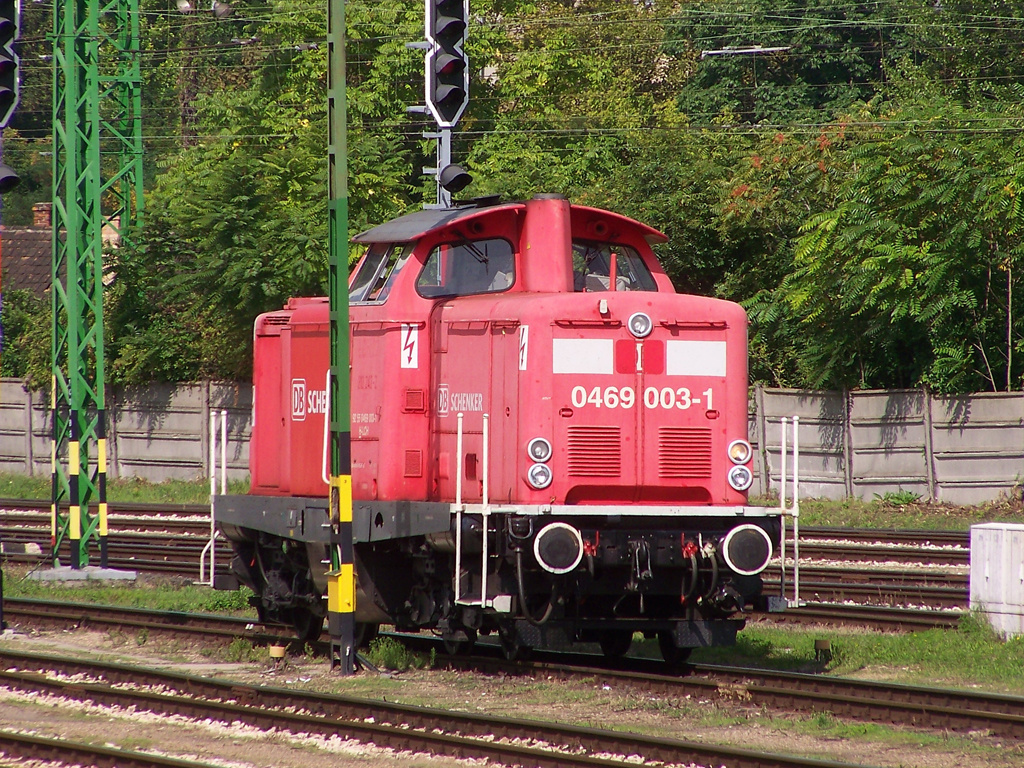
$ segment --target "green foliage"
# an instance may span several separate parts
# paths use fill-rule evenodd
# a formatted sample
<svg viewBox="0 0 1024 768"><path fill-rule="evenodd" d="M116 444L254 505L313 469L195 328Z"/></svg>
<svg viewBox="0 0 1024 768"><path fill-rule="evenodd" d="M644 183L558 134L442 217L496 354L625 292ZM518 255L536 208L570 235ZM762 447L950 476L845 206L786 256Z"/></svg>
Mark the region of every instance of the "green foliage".
<svg viewBox="0 0 1024 768"><path fill-rule="evenodd" d="M261 649L254 646L252 642L243 638L236 638L230 642L226 655L228 661L235 662L253 662L260 661L264 655Z"/></svg>
<svg viewBox="0 0 1024 768"><path fill-rule="evenodd" d="M370 644L368 655L370 662L379 668L400 671L404 671L410 668L414 662L414 655L397 639L387 636L375 638Z"/></svg>
<svg viewBox="0 0 1024 768"><path fill-rule="evenodd" d="M792 0L748 0L742 3L698 2L683 6L667 25L666 52L690 59L693 74L679 94L680 107L695 120L707 120L721 114L749 123L801 121L817 122L854 102L870 99L883 80L885 60L899 54L908 41L900 7L890 4L852 5L842 0L827 0L810 5ZM754 46L783 49L761 54L729 52Z"/></svg>
<svg viewBox="0 0 1024 768"><path fill-rule="evenodd" d="M38 387L50 380L51 367L50 362L51 308L49 302L26 290L3 291L3 301L0 319L3 335L2 347L0 351L0 376L27 378L31 387Z"/></svg>
<svg viewBox="0 0 1024 768"><path fill-rule="evenodd" d="M927 387L942 392L1019 389L1024 381L1024 303L1017 279L1022 225L1024 60L1014 54L1024 30L1024 0L954 0L907 5L777 2L622 3L617 0L475 0L468 44L472 76L470 105L454 136L454 156L476 176L464 197L496 193L511 199L558 191L576 202L609 207L665 231L670 240L658 252L676 288L741 301L750 315L750 369L753 379L782 387ZM324 292L327 260L326 6L318 0L239 0L229 20L171 13L165 0L142 0L147 193L145 227L136 244L110 255L106 337L109 379L126 384L249 377L252 322L258 313L278 308L291 296ZM422 38L423 5L412 0L346 3L349 214L353 234L433 199L434 188L419 172L432 162L433 143L420 135L430 121L405 114L406 106L422 103L423 53L404 44ZM4 136L11 163L23 174L22 192L4 198L5 214L22 224L33 201L47 198L48 70L25 66L24 113ZM4 373L49 380L48 308L6 296ZM49 24L48 5L26 9L26 56L38 50ZM754 45L787 48L770 54L704 56L700 52Z"/></svg>
<svg viewBox="0 0 1024 768"><path fill-rule="evenodd" d="M874 493L874 498L876 502L886 506L901 506L918 502L921 498L921 495L907 490L892 492L887 492L881 495Z"/></svg>

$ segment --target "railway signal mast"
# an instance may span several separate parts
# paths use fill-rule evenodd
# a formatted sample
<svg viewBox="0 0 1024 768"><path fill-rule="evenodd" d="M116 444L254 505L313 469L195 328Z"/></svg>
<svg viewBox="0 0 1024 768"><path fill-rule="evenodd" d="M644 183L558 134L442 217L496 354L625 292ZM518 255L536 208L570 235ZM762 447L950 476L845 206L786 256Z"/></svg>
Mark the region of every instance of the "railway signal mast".
<svg viewBox="0 0 1024 768"><path fill-rule="evenodd" d="M451 206L451 195L464 189L473 179L462 167L451 163L451 146L452 130L464 113L469 101L469 79L468 58L465 51L469 10L468 0L425 0L425 43L410 43L410 47L425 49L425 107L411 107L410 112L429 112L437 125L437 131L424 133L424 138L437 140L436 165L432 168L425 168L423 173L435 176L437 189L437 204L424 207L446 208Z"/></svg>

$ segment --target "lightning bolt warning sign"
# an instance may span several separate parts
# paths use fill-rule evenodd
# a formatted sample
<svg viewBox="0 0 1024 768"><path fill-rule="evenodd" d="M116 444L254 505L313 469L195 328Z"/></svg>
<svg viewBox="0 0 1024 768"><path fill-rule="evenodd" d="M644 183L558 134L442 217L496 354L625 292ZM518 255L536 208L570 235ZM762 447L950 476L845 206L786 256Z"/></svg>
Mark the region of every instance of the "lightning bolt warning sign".
<svg viewBox="0 0 1024 768"><path fill-rule="evenodd" d="M400 368L418 368L418 326L411 324L402 324L401 329L401 355Z"/></svg>

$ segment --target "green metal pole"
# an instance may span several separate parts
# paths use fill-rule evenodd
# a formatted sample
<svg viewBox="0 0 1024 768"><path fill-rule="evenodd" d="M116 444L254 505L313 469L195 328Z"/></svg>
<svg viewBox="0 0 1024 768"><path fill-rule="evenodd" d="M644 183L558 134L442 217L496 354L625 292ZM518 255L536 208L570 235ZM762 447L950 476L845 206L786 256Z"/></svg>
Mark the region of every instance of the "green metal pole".
<svg viewBox="0 0 1024 768"><path fill-rule="evenodd" d="M51 556L56 567L63 542L69 542L71 568L88 565L90 541L99 538L101 563L105 567L107 526L106 481L107 464L103 311L103 199L107 193L122 202L115 214L120 228L131 232L141 208L141 77L139 71L139 0L74 0L54 4L53 180L52 293L51 463L52 467ZM115 135L119 148L110 154L120 163L104 184L101 163L101 133L105 130ZM100 72L100 50L114 54L108 72ZM96 515L89 514L92 502L98 504ZM104 113L114 112L113 118L103 121Z"/></svg>
<svg viewBox="0 0 1024 768"><path fill-rule="evenodd" d="M331 664L346 675L354 673L355 642L355 587L351 476L350 423L349 327L347 281L348 267L347 119L345 74L345 0L328 0L328 151L329 173L329 254L330 380L330 426L331 442L330 517L332 527L331 570L328 574L328 627L331 644Z"/></svg>

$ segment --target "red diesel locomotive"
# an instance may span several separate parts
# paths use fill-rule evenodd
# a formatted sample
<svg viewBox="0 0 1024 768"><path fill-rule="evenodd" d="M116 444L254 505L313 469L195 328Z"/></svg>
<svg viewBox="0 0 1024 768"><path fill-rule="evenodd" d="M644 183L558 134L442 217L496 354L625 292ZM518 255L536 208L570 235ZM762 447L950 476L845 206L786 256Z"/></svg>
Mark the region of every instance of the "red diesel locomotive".
<svg viewBox="0 0 1024 768"><path fill-rule="evenodd" d="M697 646L731 643L751 610L782 610L786 601L763 594L760 575L780 541L779 509L748 506L752 453L748 440L746 315L737 303L676 293L650 247L666 238L651 227L609 211L573 205L560 195L541 195L523 203L487 201L406 215L354 237L367 248L350 281L352 487L357 584L355 616L359 625L435 630L453 650L470 645L479 633L497 633L508 655L527 648L597 641L609 656L625 653L635 632L658 638L665 658L676 663ZM326 434L329 307L325 298L298 299L256 320L251 494L216 498L215 523L234 546L233 577L252 588L261 621L290 624L304 637L317 637L323 627L328 556Z"/></svg>

